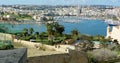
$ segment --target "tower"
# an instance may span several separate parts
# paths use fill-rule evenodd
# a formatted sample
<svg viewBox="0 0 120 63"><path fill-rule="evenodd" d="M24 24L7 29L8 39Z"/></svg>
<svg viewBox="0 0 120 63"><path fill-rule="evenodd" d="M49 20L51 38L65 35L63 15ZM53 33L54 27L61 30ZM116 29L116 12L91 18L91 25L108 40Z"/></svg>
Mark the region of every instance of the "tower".
<svg viewBox="0 0 120 63"><path fill-rule="evenodd" d="M111 29L109 25L107 28L107 34L106 38L109 38L111 35Z"/></svg>
<svg viewBox="0 0 120 63"><path fill-rule="evenodd" d="M107 32L110 33L110 26L107 27Z"/></svg>

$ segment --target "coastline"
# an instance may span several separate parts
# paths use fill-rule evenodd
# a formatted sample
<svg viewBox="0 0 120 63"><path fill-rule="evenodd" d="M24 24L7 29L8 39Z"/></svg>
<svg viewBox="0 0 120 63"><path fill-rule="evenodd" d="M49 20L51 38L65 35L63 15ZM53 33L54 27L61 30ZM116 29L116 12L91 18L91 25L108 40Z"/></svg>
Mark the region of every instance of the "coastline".
<svg viewBox="0 0 120 63"><path fill-rule="evenodd" d="M61 17L63 18L72 17L80 19L84 19L93 20L106 20L103 18L93 17L89 17L77 16L57 16L54 18L60 18L58 17L62 18Z"/></svg>
<svg viewBox="0 0 120 63"><path fill-rule="evenodd" d="M110 18L106 19L105 17L92 17L80 16L57 16L54 18L62 17L63 18L72 17L80 19L84 19L93 20L105 20L103 21L108 20L110 19ZM115 20L111 18L112 22L113 21L120 21L120 20Z"/></svg>
<svg viewBox="0 0 120 63"><path fill-rule="evenodd" d="M58 21L59 23L65 27L65 29L64 33L68 33L69 34L71 30L76 29L74 28L78 29L79 32L83 34L95 35L98 34L105 36L106 35L105 32L106 29L105 29L107 25L108 24L105 24L103 20L97 20L93 19L95 20L83 19L79 19L83 17L69 16L70 17L66 16L65 20L69 20L68 21L73 19L74 20L80 21L81 22L77 22L73 23L75 22L70 22ZM11 28L8 29L12 28L10 29L17 30L23 30L21 29L26 28L33 27L35 30L35 32L39 31L40 32L45 32L46 31L46 27L45 24L40 24L36 23L30 24L23 24L25 23L21 24L20 25L18 24L14 25L13 24L14 28L9 27ZM87 27L88 29L87 30L89 31L86 31L86 29ZM97 31L93 33L92 31ZM98 31L98 30L102 30L103 31ZM93 27L96 26L98 27ZM102 27L104 28L99 28ZM60 19L62 19L61 17ZM51 20L50 22L52 22Z"/></svg>
<svg viewBox="0 0 120 63"><path fill-rule="evenodd" d="M37 21L37 20L22 20L22 21L0 21L0 23L9 23L9 24L45 24L46 22L45 21ZM72 17L72 18L76 18L76 19L86 19L86 20L102 20L105 21L106 19L103 18L98 18L98 17L85 17L85 16L56 16L54 18L57 23L57 19L62 18L64 19L64 18L69 18L70 17L71 18ZM73 23L76 22L77 20L70 21L68 20L68 21L65 21L65 22L73 22ZM48 22L50 22L48 21ZM59 21L59 20L58 20ZM63 22L64 22L64 21Z"/></svg>

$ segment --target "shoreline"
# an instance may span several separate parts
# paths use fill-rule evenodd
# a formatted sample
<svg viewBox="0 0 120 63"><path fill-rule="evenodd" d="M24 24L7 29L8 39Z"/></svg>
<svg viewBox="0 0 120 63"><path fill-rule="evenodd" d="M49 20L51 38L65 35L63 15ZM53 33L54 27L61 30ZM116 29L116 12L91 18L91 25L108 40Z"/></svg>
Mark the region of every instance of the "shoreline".
<svg viewBox="0 0 120 63"><path fill-rule="evenodd" d="M63 32L69 34L70 33L70 30L72 30L73 27L79 30L79 32L82 32L83 35L83 31L85 31L85 33L84 34L86 33L86 34L89 34L89 35L95 35L98 34L96 31L95 33L91 32L91 30L90 30L90 33L85 31L85 29L83 29L85 27L85 28L88 27L86 25L88 21L91 23L91 22L94 22L100 24L101 27L104 27L104 25L106 26L107 24L101 24L105 22L100 20L85 20L83 19L83 21L82 20L79 23L68 22L68 23L62 21L58 21L60 24L64 25L66 27L65 32ZM32 27L36 29L35 27L37 27L38 28L38 26L41 26L39 27L39 30L35 30L35 31L44 32L46 31L45 24L37 24L36 22L35 24L28 24L29 25L21 24L19 25L19 24L17 24L15 26L17 25L17 26L20 26L21 27L20 30L22 30L22 28L26 28L26 27L28 28L28 27ZM75 19L77 18L76 16L70 16L70 19L69 18L68 16L65 16L68 17L68 20L70 20L70 19L74 19L74 17L76 17ZM100 31L100 35L102 35L105 36L105 33ZM83 28L81 28L80 27L78 28L76 26L80 26L83 27ZM88 23L88 25L90 25L90 26L95 24L90 24ZM79 25L80 23L83 23L83 25ZM69 29L69 27L68 26L70 26L71 27L71 29ZM96 28L93 28L93 30L96 30ZM19 28L19 27L16 27L14 28L15 29L15 28ZM83 31L80 31L80 29L83 30ZM104 31L104 29L100 29ZM82 17L79 17L78 19ZM98 22L95 22L95 21L98 21ZM74 25L74 26L71 26L71 25ZM101 26L101 25L103 25L103 26ZM92 26L92 27L94 27L94 26ZM33 26L30 26L33 25ZM103 22L101 23L101 22ZM72 17L73 17L73 18ZM61 18L62 19L62 18ZM83 22L84 22L84 23ZM100 23L99 22L100 22ZM14 25L13 25L14 26ZM23 25L24 25L24 26ZM22 26L22 27L21 26ZM84 27L83 26L84 26ZM91 27L90 27L91 28ZM99 31L98 31L99 32Z"/></svg>
<svg viewBox="0 0 120 63"><path fill-rule="evenodd" d="M32 24L30 23L35 24L45 24L46 22L39 21L33 20L28 20L16 21L2 21L1 19L0 23L4 23L15 24ZM89 17L76 16L56 16L54 17L57 22L58 17L59 18L64 18L62 19L71 17L74 18L75 18L78 19L76 18L80 19L93 20L101 20L105 21L106 19L101 18ZM78 20L74 21L76 20L70 21L69 20L64 22L68 22L72 23L71 22L73 23L77 21ZM61 21L63 22L65 21ZM59 23L59 20L58 21Z"/></svg>

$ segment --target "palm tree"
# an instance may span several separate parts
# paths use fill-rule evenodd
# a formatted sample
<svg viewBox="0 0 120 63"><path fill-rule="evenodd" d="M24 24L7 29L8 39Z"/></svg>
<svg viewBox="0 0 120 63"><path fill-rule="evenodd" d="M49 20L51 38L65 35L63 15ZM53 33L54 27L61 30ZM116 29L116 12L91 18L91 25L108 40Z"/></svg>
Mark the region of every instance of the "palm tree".
<svg viewBox="0 0 120 63"><path fill-rule="evenodd" d="M47 23L46 27L47 27L48 36L49 35L53 35L53 24Z"/></svg>
<svg viewBox="0 0 120 63"><path fill-rule="evenodd" d="M79 34L78 30L73 30L71 31L72 35L78 35Z"/></svg>
<svg viewBox="0 0 120 63"><path fill-rule="evenodd" d="M54 23L47 23L46 27L47 27L48 36L48 40L52 43L53 43L53 39L54 35L53 37L54 33Z"/></svg>
<svg viewBox="0 0 120 63"><path fill-rule="evenodd" d="M71 33L73 36L71 36L75 39L79 39L79 34L78 30L72 30Z"/></svg>
<svg viewBox="0 0 120 63"><path fill-rule="evenodd" d="M62 34L64 31L64 26L60 25L56 22L55 24L54 22L54 28L56 33L60 35L62 35Z"/></svg>
<svg viewBox="0 0 120 63"><path fill-rule="evenodd" d="M28 33L28 29L26 28L24 28L23 31L23 35L26 37Z"/></svg>
<svg viewBox="0 0 120 63"><path fill-rule="evenodd" d="M31 36L32 34L34 31L34 30L35 29L31 28L30 27L29 32Z"/></svg>
<svg viewBox="0 0 120 63"><path fill-rule="evenodd" d="M64 31L64 26L60 25L59 26L57 29L59 34L60 34L61 36Z"/></svg>
<svg viewBox="0 0 120 63"><path fill-rule="evenodd" d="M117 45L119 45L118 40L116 39L112 42L115 43Z"/></svg>
<svg viewBox="0 0 120 63"><path fill-rule="evenodd" d="M35 37L38 38L39 36L39 32L35 32Z"/></svg>
<svg viewBox="0 0 120 63"><path fill-rule="evenodd" d="M101 43L101 47L105 48L106 46L107 48L107 44L108 40L106 39L104 39L106 38L101 36L99 39L99 40Z"/></svg>

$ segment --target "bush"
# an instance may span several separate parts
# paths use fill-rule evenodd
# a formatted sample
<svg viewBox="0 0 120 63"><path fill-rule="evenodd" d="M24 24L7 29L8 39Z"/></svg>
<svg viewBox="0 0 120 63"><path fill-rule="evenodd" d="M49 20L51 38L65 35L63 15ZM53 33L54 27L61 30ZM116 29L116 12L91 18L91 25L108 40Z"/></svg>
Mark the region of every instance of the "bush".
<svg viewBox="0 0 120 63"><path fill-rule="evenodd" d="M12 45L6 45L4 44L0 46L0 50L2 50L13 49L15 47Z"/></svg>
<svg viewBox="0 0 120 63"><path fill-rule="evenodd" d="M0 50L2 50L6 49L6 46L4 45L0 45Z"/></svg>
<svg viewBox="0 0 120 63"><path fill-rule="evenodd" d="M98 63L101 63L102 61L102 63L110 60L113 59L117 58L117 53L108 49L104 48L106 49L98 49L94 50L91 52L89 52L89 56L91 61L94 62L94 61Z"/></svg>
<svg viewBox="0 0 120 63"><path fill-rule="evenodd" d="M6 46L6 49L13 49L15 47L13 45L10 45Z"/></svg>

